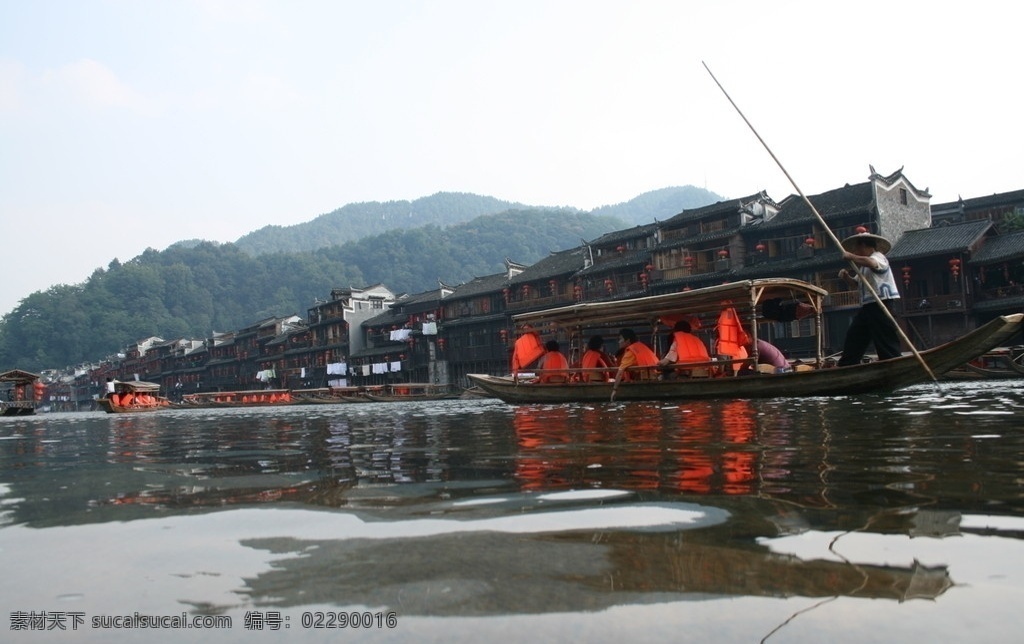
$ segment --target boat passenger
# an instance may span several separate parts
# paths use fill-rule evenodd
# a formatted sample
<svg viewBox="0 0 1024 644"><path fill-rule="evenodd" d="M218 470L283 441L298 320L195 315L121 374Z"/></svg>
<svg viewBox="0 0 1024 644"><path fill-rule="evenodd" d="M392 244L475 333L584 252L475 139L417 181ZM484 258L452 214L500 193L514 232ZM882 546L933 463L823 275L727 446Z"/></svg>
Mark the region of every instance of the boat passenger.
<svg viewBox="0 0 1024 644"><path fill-rule="evenodd" d="M691 363L705 363L710 362L711 358L703 341L692 333L691 326L687 320L679 320L674 324L672 336L672 343L667 354L657 363L661 366ZM684 375L709 375L707 367L690 370L683 370Z"/></svg>
<svg viewBox="0 0 1024 644"><path fill-rule="evenodd" d="M612 375L612 371L587 371L588 369L609 368L613 367L615 364L614 358L603 351L604 339L599 335L595 335L588 340L587 349L582 356L580 366L584 371L581 372L581 379L585 382L597 381L605 382L611 379Z"/></svg>
<svg viewBox="0 0 1024 644"><path fill-rule="evenodd" d="M893 272L885 255L891 248L891 243L884 237L866 232L860 232L842 240L843 258L857 266L857 273L845 268L840 270L839 276L851 286L860 285L861 307L855 315L847 332L839 366L855 365L861 361L869 344L874 344L879 360L895 358L901 355L900 337L891 315L895 303L900 297ZM877 301L865 285L865 280L870 281L881 302Z"/></svg>
<svg viewBox="0 0 1024 644"><path fill-rule="evenodd" d="M568 361L566 357L560 350L558 342L554 340L550 340L545 345L546 352L541 358L538 364L538 369L543 371L540 376L539 381L542 383L563 383L569 381Z"/></svg>
<svg viewBox="0 0 1024 644"><path fill-rule="evenodd" d="M515 341L512 358L511 369L514 377L520 372L525 370L539 359L545 352L544 346L538 333L534 331L532 326L528 324L524 324L521 328L521 336Z"/></svg>
<svg viewBox="0 0 1024 644"><path fill-rule="evenodd" d="M789 363L784 354L774 345L764 340L758 339L756 343L758 356L758 364L768 364L776 368L789 368Z"/></svg>
<svg viewBox="0 0 1024 644"><path fill-rule="evenodd" d="M623 345L624 349L615 378L611 396L613 401L620 382L626 380L637 379L644 380L652 377L652 369L629 370L633 367L656 367L658 363L658 358L651 348L639 341L635 332L630 328L623 328L620 332L620 340Z"/></svg>
<svg viewBox="0 0 1024 644"><path fill-rule="evenodd" d="M749 356L746 347L750 342L749 337L742 326L737 311L731 306L726 306L720 313L716 328L718 338L715 347L715 353L720 356L727 356L738 361L732 363L732 370L736 373L743 365L743 361Z"/></svg>

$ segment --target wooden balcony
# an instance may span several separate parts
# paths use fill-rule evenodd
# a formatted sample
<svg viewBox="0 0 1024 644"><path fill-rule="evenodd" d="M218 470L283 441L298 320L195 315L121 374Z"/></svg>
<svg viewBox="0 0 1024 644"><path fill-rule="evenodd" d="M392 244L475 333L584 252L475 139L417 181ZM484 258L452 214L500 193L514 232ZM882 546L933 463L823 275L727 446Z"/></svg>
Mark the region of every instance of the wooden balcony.
<svg viewBox="0 0 1024 644"><path fill-rule="evenodd" d="M906 316L914 316L933 315L941 313L962 313L968 310L968 302L963 294L953 294L951 295L936 295L923 298L917 297L911 298L907 297L901 298L902 314Z"/></svg>

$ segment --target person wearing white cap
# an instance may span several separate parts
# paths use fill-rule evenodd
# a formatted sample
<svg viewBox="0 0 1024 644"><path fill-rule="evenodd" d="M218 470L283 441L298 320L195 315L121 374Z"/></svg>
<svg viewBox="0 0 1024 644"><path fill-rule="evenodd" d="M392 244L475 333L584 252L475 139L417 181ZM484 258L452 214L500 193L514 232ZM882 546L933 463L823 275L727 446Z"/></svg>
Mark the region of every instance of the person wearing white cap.
<svg viewBox="0 0 1024 644"><path fill-rule="evenodd" d="M885 255L891 248L891 243L884 237L866 232L859 232L842 241L843 258L857 266L856 272L843 268L838 275L852 285L860 285L862 307L854 317L847 332L839 367L860 363L869 344L874 344L878 358L884 360L901 356L900 335L891 318L881 307L885 306L891 313L894 302L900 298L893 272ZM870 282L878 296L879 302L864 283Z"/></svg>

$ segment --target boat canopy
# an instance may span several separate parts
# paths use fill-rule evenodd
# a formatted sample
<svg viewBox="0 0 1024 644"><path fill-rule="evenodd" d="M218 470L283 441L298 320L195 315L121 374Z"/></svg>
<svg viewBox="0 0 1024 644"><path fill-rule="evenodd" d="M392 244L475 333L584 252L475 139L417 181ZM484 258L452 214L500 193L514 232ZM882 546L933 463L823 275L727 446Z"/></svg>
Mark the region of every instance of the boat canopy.
<svg viewBox="0 0 1024 644"><path fill-rule="evenodd" d="M656 325L662 318L681 313L713 312L716 317L724 303L749 313L753 312L757 304L776 298L796 300L811 306L816 316L821 316L823 300L829 293L821 288L799 280L780 278L769 278L735 282L689 291L612 301L583 303L539 311L523 313L513 316L515 324L552 324L563 327L599 326L645 322Z"/></svg>
<svg viewBox="0 0 1024 644"><path fill-rule="evenodd" d="M118 389L135 392L156 392L162 387L157 383L146 381L115 381L115 385Z"/></svg>
<svg viewBox="0 0 1024 644"><path fill-rule="evenodd" d="M29 372L17 369L6 371L7 372L0 373L0 382L9 383L13 383L16 385L30 384L39 379L39 375Z"/></svg>

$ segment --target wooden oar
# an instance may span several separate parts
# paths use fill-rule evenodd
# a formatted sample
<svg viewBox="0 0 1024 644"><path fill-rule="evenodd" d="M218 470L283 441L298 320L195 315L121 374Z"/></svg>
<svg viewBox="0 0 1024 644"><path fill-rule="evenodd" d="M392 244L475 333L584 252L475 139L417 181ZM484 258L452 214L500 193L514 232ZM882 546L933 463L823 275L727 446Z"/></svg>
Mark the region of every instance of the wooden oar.
<svg viewBox="0 0 1024 644"><path fill-rule="evenodd" d="M706 63L702 61L703 65L716 84L772 158L797 192L814 214L820 225L840 251L844 252L841 242L832 231L816 208L799 187L771 149L743 113L708 67ZM885 306L876 290L870 281L862 278L860 282L865 285L886 315L893 324L901 338L909 347L926 372L935 383L937 378L899 325L889 309ZM859 274L858 266L852 260L851 264L855 274Z"/></svg>

